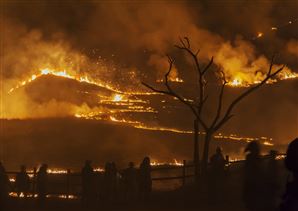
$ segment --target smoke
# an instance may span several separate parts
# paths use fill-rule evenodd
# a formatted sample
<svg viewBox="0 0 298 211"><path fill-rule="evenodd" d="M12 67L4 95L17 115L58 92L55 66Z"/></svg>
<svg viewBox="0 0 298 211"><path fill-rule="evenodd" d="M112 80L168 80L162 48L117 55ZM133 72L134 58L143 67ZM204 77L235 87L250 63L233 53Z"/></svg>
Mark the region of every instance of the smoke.
<svg viewBox="0 0 298 211"><path fill-rule="evenodd" d="M297 69L297 40L295 40L297 22L283 26L288 21L296 18L297 3L289 0L282 3L275 1L227 1L213 3L209 1L194 2L190 1L175 1L170 3L165 1L133 2L102 2L66 1L60 4L50 1L39 1L39 3L3 3L4 9L1 20L3 26L3 53L1 54L2 68L1 74L3 87L1 93L4 103L1 109L1 116L18 118L73 115L78 109L91 110L94 108L84 107L65 101L59 101L54 99L41 103L33 100L28 92L23 90L10 96L6 94L11 88L41 69L46 68L65 70L76 75L86 75L95 79L109 83L122 89L141 90L140 81L155 81L163 76L168 69L165 54L177 55L176 49L172 46L180 40L177 38L186 36L190 38L193 49L200 49L199 59L204 63L213 56L216 65L222 68L230 80L238 78L248 83L262 79L270 64L270 58L275 52L279 52L282 56L278 58L278 63L289 63L287 73ZM172 78L184 76L183 80L188 81L187 75L189 71L177 65L174 69ZM282 26L278 32L271 31L271 27L276 25ZM264 33L264 37L256 38L258 32Z"/></svg>
<svg viewBox="0 0 298 211"><path fill-rule="evenodd" d="M292 54L297 57L298 57L298 40L293 40L295 39L291 40L287 43L287 51L291 54Z"/></svg>

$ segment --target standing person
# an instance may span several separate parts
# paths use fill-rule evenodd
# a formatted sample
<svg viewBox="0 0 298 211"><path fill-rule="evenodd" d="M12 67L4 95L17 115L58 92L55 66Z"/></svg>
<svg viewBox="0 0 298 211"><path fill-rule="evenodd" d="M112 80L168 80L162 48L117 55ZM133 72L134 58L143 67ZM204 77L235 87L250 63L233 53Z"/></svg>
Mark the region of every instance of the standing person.
<svg viewBox="0 0 298 211"><path fill-rule="evenodd" d="M16 188L18 196L19 198L22 192L25 198L27 197L27 193L29 192L30 184L30 179L26 171L26 169L25 165L22 165L19 172L16 177Z"/></svg>
<svg viewBox="0 0 298 211"><path fill-rule="evenodd" d="M149 157L145 157L142 162L140 166L139 173L139 193L141 200L147 199L152 189L152 185L151 172L150 158Z"/></svg>
<svg viewBox="0 0 298 211"><path fill-rule="evenodd" d="M93 192L94 188L93 187L93 181L94 171L91 165L91 161L90 160L86 160L85 163L84 167L83 167L81 172L82 182L82 205L86 207L91 205L92 199L94 193Z"/></svg>
<svg viewBox="0 0 298 211"><path fill-rule="evenodd" d="M113 183L112 172L113 170L112 163L108 162L105 164L104 179L104 198L106 201L110 201L112 197L112 181Z"/></svg>
<svg viewBox="0 0 298 211"><path fill-rule="evenodd" d="M5 210L5 208L7 204L8 198L8 194L9 180L4 167L0 161L0 210Z"/></svg>
<svg viewBox="0 0 298 211"><path fill-rule="evenodd" d="M243 195L243 199L246 206L248 210L255 211L259 211L263 210L262 208L263 204L262 195L261 195L263 190L262 177L263 177L261 169L260 148L258 142L254 141L251 141L247 146L245 150L245 152L249 152L246 156L246 158L244 166L244 178Z"/></svg>
<svg viewBox="0 0 298 211"><path fill-rule="evenodd" d="M111 170L110 168L111 172L111 198L112 200L116 200L118 193L117 194L118 184L118 180L117 175L118 177L118 172L115 162L112 162L111 165Z"/></svg>
<svg viewBox="0 0 298 211"><path fill-rule="evenodd" d="M265 170L265 180L264 178L265 190L264 201L265 209L269 211L276 210L277 206L276 201L277 203L278 196L278 192L280 187L279 184L279 177L280 179L278 164L276 159L277 153L278 152L274 150L270 150L268 158L268 161Z"/></svg>
<svg viewBox="0 0 298 211"><path fill-rule="evenodd" d="M137 170L134 166L134 164L133 162L129 162L129 166L128 168L124 170L123 174L124 190L126 200L130 201L135 199L136 198L137 188Z"/></svg>
<svg viewBox="0 0 298 211"><path fill-rule="evenodd" d="M289 181L287 185L285 194L284 194L282 203L280 207L280 211L297 211L298 209L298 138L297 138L291 142L288 147L285 163L286 168L291 172L293 177L292 181Z"/></svg>
<svg viewBox="0 0 298 211"><path fill-rule="evenodd" d="M37 174L37 187L38 199L39 205L44 206L45 201L47 192L48 175L47 173L48 165L46 164L42 164L42 165L39 169L39 170Z"/></svg>
<svg viewBox="0 0 298 211"><path fill-rule="evenodd" d="M216 152L210 159L210 176L208 180L209 180L209 200L214 201L212 200L216 201L220 200L221 197L223 193L223 188L225 173L225 167L226 161L222 153L222 149L219 147L216 148Z"/></svg>

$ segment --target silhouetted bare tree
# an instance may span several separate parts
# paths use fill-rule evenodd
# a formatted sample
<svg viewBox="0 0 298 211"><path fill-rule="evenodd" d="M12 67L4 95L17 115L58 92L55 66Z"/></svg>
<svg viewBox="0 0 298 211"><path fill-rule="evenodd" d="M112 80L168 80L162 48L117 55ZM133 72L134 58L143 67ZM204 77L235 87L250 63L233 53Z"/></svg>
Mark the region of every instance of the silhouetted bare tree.
<svg viewBox="0 0 298 211"><path fill-rule="evenodd" d="M273 72L272 70L274 62L274 56L272 58L270 66L265 78L258 83L249 87L241 94L230 103L225 112L222 112L224 91L228 82L223 71L219 70L222 83L218 96L217 108L213 120L208 124L206 120L202 116L203 109L208 97L206 93L207 81L206 74L210 69L210 68L213 63L213 56L207 65L203 68L200 66L198 56L199 50L195 51L192 50L189 39L186 37L183 39L180 38L180 44L174 46L177 48L185 52L193 60L198 77L197 84L199 88L198 98L188 99L177 93L169 84L169 76L172 70L174 60L169 55L168 57L169 68L164 77L164 84L166 88L165 90L158 89L146 83L142 82L143 85L155 92L160 93L174 97L190 109L194 116L194 159L196 179L199 177L200 169L202 169L202 173L206 173L208 162L209 146L213 135L226 123L233 117L232 113L237 104L250 94L266 83L267 81L275 76L284 69L284 65ZM199 143L198 145L199 137L198 133L199 129L200 125L205 133L204 140L204 144L202 162L202 168L200 168Z"/></svg>

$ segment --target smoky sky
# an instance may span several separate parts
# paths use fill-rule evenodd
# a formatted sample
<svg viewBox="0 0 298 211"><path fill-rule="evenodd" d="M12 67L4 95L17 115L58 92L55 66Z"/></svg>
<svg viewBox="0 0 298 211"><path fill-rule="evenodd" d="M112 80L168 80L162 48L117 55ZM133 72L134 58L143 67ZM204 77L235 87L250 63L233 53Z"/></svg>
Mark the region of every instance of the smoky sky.
<svg viewBox="0 0 298 211"><path fill-rule="evenodd" d="M121 84L128 80L135 86L141 87L140 81L153 81L163 76L167 68L166 54L178 55L173 45L179 41L179 37L189 36L193 49L200 49L199 59L205 64L213 55L215 65L223 68L227 76L238 74L246 75L248 81L257 76L256 71L266 72L273 54L277 55L276 64L286 64L289 71L298 72L298 23L297 19L298 1L293 0L277 1L256 1L240 0L210 1L206 0L198 1L58 1L13 1L1 1L1 38L3 42L1 59L2 65L1 77L5 82L4 87L8 90L15 85L15 80L22 80L44 65L56 68L67 65L71 70L90 73L93 77L106 81L117 81ZM288 107L290 112L297 114L297 101L291 98L296 94L289 94L290 98L284 99L281 104L270 104L270 111L277 111L280 105ZM291 114L291 118L283 117L281 137L283 135L287 124L292 124L290 137L297 135L297 120ZM254 97L254 104L261 104L256 108L257 112L252 114L247 111L247 116L255 116L263 113L262 108L269 103L262 103L263 96ZM177 63L176 67L176 74L186 80L191 77L185 65ZM286 85L280 93L294 93L296 85ZM27 101L27 96L21 95L17 99L31 106ZM278 128L279 122L271 123L271 128ZM268 122L270 118L269 113L267 117L261 116ZM268 134L269 130L264 129L260 133ZM263 33L263 37L255 38L259 33ZM248 111L251 104L247 103L245 107ZM98 62L102 69L97 69ZM16 106L10 102L9 107ZM276 26L278 30L271 29ZM57 107L61 110L61 104Z"/></svg>
<svg viewBox="0 0 298 211"><path fill-rule="evenodd" d="M268 57L275 53L281 53L281 62L289 64L295 70L297 66L297 57L287 49L288 42L292 41L292 46L297 37L297 22L284 26L288 21L297 19L297 13L298 5L297 1L239 1L130 1L21 1L4 1L4 19L11 20L10 24L23 25L29 33L32 30L39 30L42 34L42 39L53 40L59 35L74 48L90 57L94 56L94 49L98 50L95 54L104 56L122 65L141 67L140 72L148 67L151 54L163 55L171 50L172 45L177 41L179 36L188 35L200 47L201 43L206 42L200 32L192 33L195 29L207 31L212 34L212 42L223 42L217 39L233 42L238 37L252 44L256 49L256 54L263 54ZM262 32L266 35L258 41L252 39L258 32ZM273 32L269 29L273 26L281 26L280 30Z"/></svg>

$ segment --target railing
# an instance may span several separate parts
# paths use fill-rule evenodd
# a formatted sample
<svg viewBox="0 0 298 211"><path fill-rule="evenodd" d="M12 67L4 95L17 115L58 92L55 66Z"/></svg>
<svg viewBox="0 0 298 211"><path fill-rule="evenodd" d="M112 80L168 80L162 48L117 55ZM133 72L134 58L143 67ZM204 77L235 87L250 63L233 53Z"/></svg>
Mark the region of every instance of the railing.
<svg viewBox="0 0 298 211"><path fill-rule="evenodd" d="M60 177L60 188L64 189L64 191L48 191L49 195L55 195L61 198L76 198L80 195L81 183L81 174L77 172L72 172L68 169L66 173L59 173L61 174L50 173L49 176ZM184 159L183 165L168 165L152 166L152 175L156 172L160 174L171 171L176 170L176 172L180 172L179 175L171 174L171 176L157 177L153 177L151 181L164 181L179 180L182 182L182 186L184 186L186 182L186 179L194 177L193 171L194 165L192 164L187 164ZM27 173L31 180L30 196L36 197L36 183L37 171L35 167L33 171ZM231 168L231 165L236 164L243 163L243 160L229 161L228 155L226 158L227 168ZM14 171L8 171L7 174L10 178L15 178L18 172ZM103 172L96 172L95 174L99 176L103 174ZM186 174L190 168L192 170L190 174ZM263 156L264 160L269 156ZM16 194L12 192L11 195L16 196ZM277 155L284 157L284 154ZM15 184L12 181L11 184Z"/></svg>

